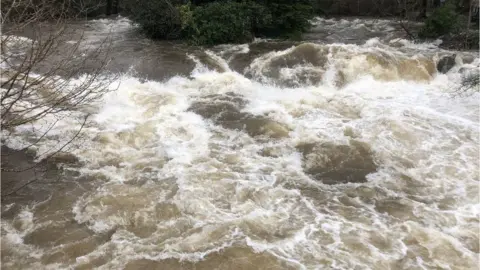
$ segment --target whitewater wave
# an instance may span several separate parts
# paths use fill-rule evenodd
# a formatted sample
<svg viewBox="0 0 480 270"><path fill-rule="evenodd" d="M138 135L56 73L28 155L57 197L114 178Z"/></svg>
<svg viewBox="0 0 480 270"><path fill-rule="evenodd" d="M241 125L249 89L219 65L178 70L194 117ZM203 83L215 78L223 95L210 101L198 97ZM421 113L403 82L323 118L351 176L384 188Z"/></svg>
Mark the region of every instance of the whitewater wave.
<svg viewBox="0 0 480 270"><path fill-rule="evenodd" d="M88 111L94 115L83 131L82 147L69 149L81 162L82 166L68 168L96 181L96 187L69 201L55 211L71 216L72 223L42 217L58 198L24 211L13 221L2 221L2 241L10 257L23 260L2 262L7 267L69 268L76 267L110 269L114 268L205 269L219 268L266 269L299 269L332 268L340 269L475 268L478 257L479 181L478 93L471 96L452 98L448 89L460 85L463 68L478 68L479 58L465 64L461 61L447 74L437 74L435 65L443 52L429 53L431 48L413 54L378 40L370 40L361 45L330 44L326 45L307 43L262 55L252 60L244 74L229 68L235 57L221 58L227 55L249 55L249 45L227 46L204 53L209 57L189 56L196 66L189 76L177 76L161 82L139 79L125 74L117 90L106 95ZM55 128L54 135L69 133L79 127L67 116ZM45 146L57 142L47 136L41 143ZM25 129L15 130L17 138L25 138ZM40 239L39 234L48 235L51 239Z"/></svg>

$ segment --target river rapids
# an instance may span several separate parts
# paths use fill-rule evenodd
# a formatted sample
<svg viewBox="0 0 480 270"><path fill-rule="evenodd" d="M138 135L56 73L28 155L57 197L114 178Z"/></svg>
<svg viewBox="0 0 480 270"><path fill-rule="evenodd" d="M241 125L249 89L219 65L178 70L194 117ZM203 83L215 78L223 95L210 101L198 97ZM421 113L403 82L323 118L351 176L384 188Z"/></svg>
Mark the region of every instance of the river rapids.
<svg viewBox="0 0 480 270"><path fill-rule="evenodd" d="M65 150L75 157L76 162L58 164L59 179L25 188L22 192L29 200L5 200L2 205L2 268L7 269L387 269L477 269L479 256L479 99L480 95L452 95L465 73L478 71L480 60L476 52L453 52L439 49L440 42L418 44L399 38L399 30L389 20L349 19L317 19L302 43L258 39L249 44L225 45L204 49L173 43L152 41L140 36L131 22L121 17L90 21L84 26L91 47L113 30L113 59L108 68L121 76L111 86L113 90L98 101L57 119L44 119L36 123L38 134L28 125L18 127L5 143L9 148L20 148L42 134L50 121L59 121L33 150L44 153L77 132L86 113L91 115L78 140ZM456 53L456 64L447 74L437 73L436 64L442 56Z"/></svg>

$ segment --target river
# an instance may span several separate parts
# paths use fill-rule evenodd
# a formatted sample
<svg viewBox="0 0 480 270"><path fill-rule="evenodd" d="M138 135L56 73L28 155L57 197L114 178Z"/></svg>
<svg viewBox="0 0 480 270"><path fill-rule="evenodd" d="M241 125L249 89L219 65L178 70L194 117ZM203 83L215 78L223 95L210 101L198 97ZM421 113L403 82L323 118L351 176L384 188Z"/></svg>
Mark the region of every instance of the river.
<svg viewBox="0 0 480 270"><path fill-rule="evenodd" d="M112 58L107 70L120 75L111 92L97 102L65 116L41 142L36 151L45 151L77 131L85 114L92 114L79 139L67 150L77 161L64 164L55 173L61 174L33 184L2 203L2 268L7 269L372 269L477 269L479 256L479 93L466 96L451 95L459 87L463 71L479 69L480 60L476 52L455 52L439 49L439 42L418 44L399 38L404 35L392 21L368 19L317 19L302 43L257 39L250 44L224 45L204 49L175 42L152 41L143 37L128 19L121 17L115 19L99 19L80 25L91 47L110 34L113 38ZM456 65L446 75L436 72L436 64L441 56L457 53ZM18 149L32 136L29 127L19 127L7 146Z"/></svg>

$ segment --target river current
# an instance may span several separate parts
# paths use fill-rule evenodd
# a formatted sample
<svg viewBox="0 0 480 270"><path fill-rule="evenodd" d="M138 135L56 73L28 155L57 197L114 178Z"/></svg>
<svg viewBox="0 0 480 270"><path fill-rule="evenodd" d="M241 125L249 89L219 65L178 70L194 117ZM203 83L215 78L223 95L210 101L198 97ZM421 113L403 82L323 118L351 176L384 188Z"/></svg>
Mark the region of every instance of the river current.
<svg viewBox="0 0 480 270"><path fill-rule="evenodd" d="M41 182L22 191L25 199L8 199L2 203L2 268L7 269L396 269L477 269L479 257L479 224L480 212L479 189L479 94L454 95L465 72L478 72L480 60L476 52L453 52L440 49L439 42L417 44L400 38L403 34L392 21L367 19L317 19L302 43L258 39L249 44L219 46L205 49L172 42L157 42L143 38L129 19L120 18L89 21L83 26L89 46L94 46L109 34L113 36L112 61L107 68L119 76L109 93L97 102L68 113L61 119L45 119L36 123L38 134L32 134L30 126L19 127L6 143L9 148L20 148L41 133L49 121L59 121L34 150L42 154L77 132L86 113L91 115L78 140L64 151L76 158L74 163L58 164L60 177L51 184ZM446 74L437 73L436 64L441 57L457 53L455 66ZM41 191L45 196L34 196Z"/></svg>

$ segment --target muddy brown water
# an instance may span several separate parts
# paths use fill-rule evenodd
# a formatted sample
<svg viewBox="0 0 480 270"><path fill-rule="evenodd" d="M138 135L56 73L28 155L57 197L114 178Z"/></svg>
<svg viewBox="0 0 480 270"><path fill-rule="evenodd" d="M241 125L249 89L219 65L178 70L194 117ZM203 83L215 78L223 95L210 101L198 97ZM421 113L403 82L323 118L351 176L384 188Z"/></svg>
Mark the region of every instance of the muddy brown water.
<svg viewBox="0 0 480 270"><path fill-rule="evenodd" d="M478 260L479 188L478 95L452 98L448 91L459 84L463 73L478 70L478 55L467 52L457 52L456 66L447 74L438 74L435 65L441 56L453 54L431 43L416 44L402 39L403 35L392 21L367 19L317 19L303 42L256 40L250 44L224 45L211 48L193 47L176 42L151 41L143 37L129 20L119 17L71 25L77 34L84 29L86 41L84 50L97 45L107 36L112 38L111 58L107 70L118 75L121 83L100 101L64 116L49 136L41 139L38 148L23 152L12 152L38 136L31 127L18 127L2 149L2 160L13 166L28 167L34 163L35 154L53 149L77 130L84 113L92 114L78 141L52 160L20 173L2 172L2 196L32 180L39 179L19 191L2 197L2 268L9 269L436 269L476 269ZM33 124L40 130L44 122Z"/></svg>

